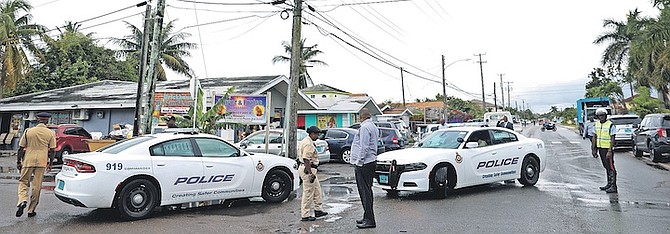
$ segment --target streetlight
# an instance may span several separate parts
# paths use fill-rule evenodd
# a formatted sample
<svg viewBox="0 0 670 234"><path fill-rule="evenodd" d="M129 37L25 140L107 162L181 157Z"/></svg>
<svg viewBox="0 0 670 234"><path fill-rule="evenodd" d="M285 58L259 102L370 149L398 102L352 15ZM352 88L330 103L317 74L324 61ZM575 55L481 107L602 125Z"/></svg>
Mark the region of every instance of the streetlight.
<svg viewBox="0 0 670 234"><path fill-rule="evenodd" d="M468 58L456 60L445 66L445 57L446 56L442 55L442 76L443 96L443 118L446 123L447 113L447 105L446 88L446 84L445 69L458 62L465 61L469 61L472 59Z"/></svg>

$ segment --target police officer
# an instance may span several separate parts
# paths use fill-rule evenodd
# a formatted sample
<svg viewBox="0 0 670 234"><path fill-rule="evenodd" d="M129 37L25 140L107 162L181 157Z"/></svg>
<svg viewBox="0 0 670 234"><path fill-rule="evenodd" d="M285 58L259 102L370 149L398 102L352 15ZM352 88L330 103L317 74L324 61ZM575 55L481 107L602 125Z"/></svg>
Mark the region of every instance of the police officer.
<svg viewBox="0 0 670 234"><path fill-rule="evenodd" d="M598 119L598 120L595 124L593 131L592 146L592 154L594 158L598 158L600 156L602 163L607 173L607 185L600 187L601 190L604 190L608 193L617 193L616 176L616 170L614 164L613 143L616 132L613 123L607 119L607 110L603 108L598 108L595 113Z"/></svg>
<svg viewBox="0 0 670 234"><path fill-rule="evenodd" d="M318 138L320 131L316 126L312 126L307 129L308 136L299 142L298 149L299 156L298 159L301 164L298 170L303 183L303 193L301 203L301 221L314 221L318 217L327 216L327 212L322 211L321 187L317 175L317 168L319 163L318 156L314 141ZM310 216L310 208L313 202L314 208L314 216Z"/></svg>
<svg viewBox="0 0 670 234"><path fill-rule="evenodd" d="M20 140L19 144L20 148L17 158L17 168L21 173L19 180L18 191L18 202L17 206L16 217L22 216L28 200L28 191L31 187L30 183L32 175L32 192L30 198L30 203L28 209L28 217L34 217L36 214L35 209L39 202L40 195L43 177L45 170L50 171L55 154L54 150L56 146L55 134L49 129L46 126L50 117L49 113L42 112L37 114L39 124L32 128L26 130Z"/></svg>

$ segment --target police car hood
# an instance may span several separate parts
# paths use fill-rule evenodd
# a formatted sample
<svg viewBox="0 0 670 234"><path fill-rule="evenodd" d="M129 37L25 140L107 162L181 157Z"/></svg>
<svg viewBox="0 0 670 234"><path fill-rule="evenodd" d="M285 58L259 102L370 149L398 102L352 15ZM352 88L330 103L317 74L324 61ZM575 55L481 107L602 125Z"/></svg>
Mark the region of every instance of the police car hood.
<svg viewBox="0 0 670 234"><path fill-rule="evenodd" d="M445 157L448 155L454 155L453 153L457 149L431 148L408 148L399 150L391 151L380 154L377 158L378 161L388 161L395 160L399 164L404 164L418 162L422 162L433 161L438 158Z"/></svg>

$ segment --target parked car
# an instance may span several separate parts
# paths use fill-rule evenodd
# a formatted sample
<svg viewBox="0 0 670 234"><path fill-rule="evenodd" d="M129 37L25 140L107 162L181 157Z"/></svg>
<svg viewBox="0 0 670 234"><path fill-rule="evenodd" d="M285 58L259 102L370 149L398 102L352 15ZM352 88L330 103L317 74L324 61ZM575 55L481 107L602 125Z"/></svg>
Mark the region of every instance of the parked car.
<svg viewBox="0 0 670 234"><path fill-rule="evenodd" d="M248 152L265 153L266 150L265 145L265 131L261 130L262 131L256 131L240 141L237 145L241 148ZM269 154L284 156L283 143L283 129L269 129ZM318 139L315 141L320 163L325 163L329 162L331 157L327 142L323 140ZM308 136L307 131L298 128L297 133L297 138L298 142ZM295 156L291 156L291 158L295 158Z"/></svg>
<svg viewBox="0 0 670 234"><path fill-rule="evenodd" d="M642 121L640 117L636 115L612 115L607 118L612 122L612 124L615 126L616 132L614 144L614 147L632 147L634 144L633 134L634 128L638 126Z"/></svg>
<svg viewBox="0 0 670 234"><path fill-rule="evenodd" d="M90 151L87 142L84 140L92 138L89 132L82 127L72 124L63 124L59 125L49 125L48 128L54 132L56 139L56 159L58 163L62 163L62 158L72 153L81 153Z"/></svg>
<svg viewBox="0 0 670 234"><path fill-rule="evenodd" d="M394 128L387 128L381 127L379 128L380 132L380 137L384 143L385 145L385 150L386 152L390 151L404 148L406 143L399 130Z"/></svg>
<svg viewBox="0 0 670 234"><path fill-rule="evenodd" d="M350 160L351 152L351 147L354 138L358 130L347 128L332 128L322 130L323 134L321 140L325 140L328 144L330 155L330 160L339 160L349 164Z"/></svg>
<svg viewBox="0 0 670 234"><path fill-rule="evenodd" d="M633 154L637 157L641 157L644 152L648 152L652 161L657 162L661 160L663 156L663 153L670 153L670 114L648 114L643 119L639 127L635 130L633 134L635 141L633 148Z"/></svg>
<svg viewBox="0 0 670 234"><path fill-rule="evenodd" d="M176 205L184 203L259 197L270 203L278 203L287 199L299 187L298 165L295 160L262 153L250 154L217 136L189 132L185 134L149 134L121 141L95 152L65 156L62 170L56 175L54 193L59 200L76 206L90 208L114 208L124 219L133 220L148 218L157 207Z"/></svg>
<svg viewBox="0 0 670 234"><path fill-rule="evenodd" d="M518 180L523 186L532 186L536 184L542 171L546 168L546 153L543 140L528 138L516 132L501 128L491 127L458 127L438 130L425 139L417 148L411 148L385 153L377 158L376 174L373 186L383 189L391 196L397 195L399 191L427 192L431 191L442 199L455 189L501 181Z"/></svg>

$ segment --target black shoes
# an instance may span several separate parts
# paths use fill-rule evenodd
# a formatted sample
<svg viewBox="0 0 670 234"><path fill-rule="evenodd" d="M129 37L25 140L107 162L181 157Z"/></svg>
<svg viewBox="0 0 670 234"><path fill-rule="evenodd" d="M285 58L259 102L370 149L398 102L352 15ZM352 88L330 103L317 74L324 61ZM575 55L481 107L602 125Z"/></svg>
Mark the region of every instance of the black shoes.
<svg viewBox="0 0 670 234"><path fill-rule="evenodd" d="M28 217L32 217L36 216L37 213L36 212L32 212L27 214Z"/></svg>
<svg viewBox="0 0 670 234"><path fill-rule="evenodd" d="M328 215L328 213L320 210L315 210L314 213L316 218L322 217Z"/></svg>
<svg viewBox="0 0 670 234"><path fill-rule="evenodd" d="M301 221L314 221L317 219L314 217L305 217L301 218Z"/></svg>
<svg viewBox="0 0 670 234"><path fill-rule="evenodd" d="M369 220L362 220L364 221L360 224L356 224L357 228L361 229L372 228L376 228L376 224L368 221Z"/></svg>
<svg viewBox="0 0 670 234"><path fill-rule="evenodd" d="M359 219L361 220L356 220L356 224L363 224L364 220L365 219Z"/></svg>
<svg viewBox="0 0 670 234"><path fill-rule="evenodd" d="M599 187L599 189L604 191L605 190L609 189L611 186L611 184L607 184L606 186Z"/></svg>
<svg viewBox="0 0 670 234"><path fill-rule="evenodd" d="M26 201L25 201L21 203L16 207L18 208L16 212L16 217L21 217L23 214L25 207L26 209L27 203Z"/></svg>

